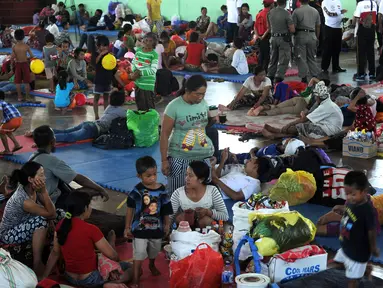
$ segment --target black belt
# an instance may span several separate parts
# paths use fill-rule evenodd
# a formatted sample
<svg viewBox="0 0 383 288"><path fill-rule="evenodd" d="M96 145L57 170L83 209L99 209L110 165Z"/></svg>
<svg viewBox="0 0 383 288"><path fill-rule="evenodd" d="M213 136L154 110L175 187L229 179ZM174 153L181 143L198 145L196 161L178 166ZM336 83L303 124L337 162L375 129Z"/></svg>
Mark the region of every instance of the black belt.
<svg viewBox="0 0 383 288"><path fill-rule="evenodd" d="M271 36L274 37L282 37L287 36L290 34L288 33L272 33Z"/></svg>
<svg viewBox="0 0 383 288"><path fill-rule="evenodd" d="M296 32L307 32L314 33L315 31L316 30L302 29L296 29Z"/></svg>

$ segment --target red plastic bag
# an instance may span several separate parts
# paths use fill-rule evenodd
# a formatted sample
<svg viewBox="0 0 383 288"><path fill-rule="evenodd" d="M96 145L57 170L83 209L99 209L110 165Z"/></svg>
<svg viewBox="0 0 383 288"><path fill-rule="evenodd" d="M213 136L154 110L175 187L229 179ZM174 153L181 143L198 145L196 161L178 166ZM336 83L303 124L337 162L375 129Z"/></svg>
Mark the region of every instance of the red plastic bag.
<svg viewBox="0 0 383 288"><path fill-rule="evenodd" d="M222 255L211 248L208 244L202 243L196 249L193 254L179 261L171 261L170 266L171 273L170 280L170 288L218 288L221 284L221 274L224 265Z"/></svg>

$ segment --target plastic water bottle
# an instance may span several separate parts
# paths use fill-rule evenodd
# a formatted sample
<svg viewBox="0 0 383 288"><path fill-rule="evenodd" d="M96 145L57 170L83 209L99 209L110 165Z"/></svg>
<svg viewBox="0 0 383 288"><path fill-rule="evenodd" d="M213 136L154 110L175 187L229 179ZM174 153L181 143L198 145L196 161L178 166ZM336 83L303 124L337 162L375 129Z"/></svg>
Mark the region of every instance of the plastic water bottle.
<svg viewBox="0 0 383 288"><path fill-rule="evenodd" d="M234 283L234 273L233 268L230 262L231 261L226 261L226 264L223 269L222 274L222 287L232 287L232 286Z"/></svg>

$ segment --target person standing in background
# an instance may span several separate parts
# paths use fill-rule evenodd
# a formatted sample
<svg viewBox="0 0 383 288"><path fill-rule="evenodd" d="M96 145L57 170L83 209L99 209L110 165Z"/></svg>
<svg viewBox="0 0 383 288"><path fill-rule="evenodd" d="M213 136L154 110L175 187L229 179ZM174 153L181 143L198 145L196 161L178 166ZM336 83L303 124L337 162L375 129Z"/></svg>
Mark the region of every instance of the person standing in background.
<svg viewBox="0 0 383 288"><path fill-rule="evenodd" d="M153 27L156 26L158 36L162 33L163 29L163 24L161 14L161 8L162 0L147 0L148 18L150 26L151 24L151 28L153 31Z"/></svg>
<svg viewBox="0 0 383 288"><path fill-rule="evenodd" d="M328 69L332 60L332 73L346 72L346 69L342 69L339 64L339 56L341 51L342 39L342 15L348 12L346 11L348 10L342 9L342 5L340 0L324 0L322 3L322 7L324 14L325 18L324 39L324 45L322 60L321 64L322 72L328 73Z"/></svg>
<svg viewBox="0 0 383 288"><path fill-rule="evenodd" d="M325 19L323 10L321 6L323 0L310 0L309 4L318 11L318 12L320 16L321 26L320 31L320 35L318 39L319 41L317 49L317 57L322 57L323 46L324 34Z"/></svg>
<svg viewBox="0 0 383 288"><path fill-rule="evenodd" d="M317 10L308 5L309 0L301 0L301 7L294 10L292 16L294 23L296 33L294 37L294 42L295 54L299 72L299 76L302 80L302 82L307 83L307 78L308 74L313 77L317 76L319 72L319 68L316 62L316 52L320 35L320 16Z"/></svg>
<svg viewBox="0 0 383 288"><path fill-rule="evenodd" d="M375 39L377 12L377 5L374 1L368 0L358 2L356 9L354 13L354 24L359 23L357 31L357 62L358 66L357 73L354 77L356 81L364 81L366 74L366 62L368 62L369 80L375 80L375 51L374 47Z"/></svg>
<svg viewBox="0 0 383 288"><path fill-rule="evenodd" d="M268 14L268 25L271 31L271 58L268 70L268 76L273 82L274 78L276 83L283 81L284 77L290 61L291 57L291 34L295 34L295 27L290 13L286 9L286 0L277 0L278 6L270 11Z"/></svg>
<svg viewBox="0 0 383 288"><path fill-rule="evenodd" d="M244 1L240 0L227 0L228 16L227 20L228 24L228 30L226 39L226 43L231 43L236 37L237 39L238 32L239 16L241 12L241 7Z"/></svg>
<svg viewBox="0 0 383 288"><path fill-rule="evenodd" d="M270 59L270 30L268 25L267 16L269 12L272 8L275 0L263 0L264 9L259 12L256 16L254 27L254 32L256 39L259 39L259 46L260 52L258 60L258 65L260 66L267 72L268 67Z"/></svg>

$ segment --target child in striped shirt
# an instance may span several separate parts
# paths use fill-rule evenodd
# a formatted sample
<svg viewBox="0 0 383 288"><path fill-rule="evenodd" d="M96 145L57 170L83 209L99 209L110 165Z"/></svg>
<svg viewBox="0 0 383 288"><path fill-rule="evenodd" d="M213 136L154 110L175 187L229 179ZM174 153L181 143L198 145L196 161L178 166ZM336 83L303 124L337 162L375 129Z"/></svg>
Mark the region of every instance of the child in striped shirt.
<svg viewBox="0 0 383 288"><path fill-rule="evenodd" d="M157 36L153 33L148 33L143 40L144 46L141 48L137 48L135 56L132 63L132 71L134 72L129 75L129 80L135 81L136 88L135 93L135 97L137 109L141 111L146 111L150 109L155 109L155 90L156 76L158 61L158 55L154 49L157 43Z"/></svg>
<svg viewBox="0 0 383 288"><path fill-rule="evenodd" d="M1 156L13 155L13 153L23 148L19 143L15 137L13 133L21 126L22 122L22 118L21 114L18 109L9 103L5 102L5 93L2 91L0 91L0 106L2 110L3 114L2 120L0 126L0 136L2 143L4 147L4 151L0 152ZM11 152L8 143L7 137L14 143L14 147Z"/></svg>

